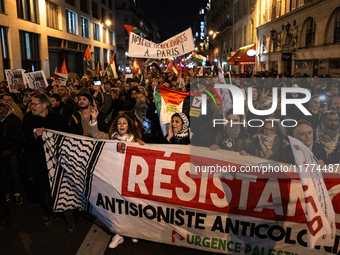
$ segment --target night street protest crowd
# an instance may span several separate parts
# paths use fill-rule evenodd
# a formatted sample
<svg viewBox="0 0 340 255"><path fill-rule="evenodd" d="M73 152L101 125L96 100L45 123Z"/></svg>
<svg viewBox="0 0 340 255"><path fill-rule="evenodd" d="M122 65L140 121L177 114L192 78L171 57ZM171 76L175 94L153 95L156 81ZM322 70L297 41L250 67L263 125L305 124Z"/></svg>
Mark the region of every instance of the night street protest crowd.
<svg viewBox="0 0 340 255"><path fill-rule="evenodd" d="M153 90L160 84L175 90L198 92L197 84L191 83L191 78L199 77L196 67L184 74L181 84L173 73L167 72L160 74L153 70L143 75L134 74L133 78L126 79L122 73L117 80L107 75L91 77L87 75L68 82L66 86L61 86L57 80L49 79L49 85L43 93L35 93L29 88L22 89L20 93L10 93L6 81L0 82L0 149L1 155L0 230L9 226L10 216L6 203L13 199L18 206L23 203L23 182L27 182L32 196L46 211L48 216L44 222L46 227L51 226L57 217L52 210L50 191L44 151L41 136L45 128L91 137L129 142L136 142L142 145L152 143L194 144L216 150L220 149L238 152L244 156L250 155L291 164L295 164L294 155L288 141L287 135L297 138L313 152L322 168L324 165L339 163L340 153L340 128L339 124L340 102L339 80L327 77L290 77L272 72L262 72L255 74L232 74L232 83L247 91L247 87L252 87L253 106L257 109L264 110L272 108L272 87L279 87L278 106L275 112L269 116L256 116L246 108L245 115L234 115L232 108L224 113L219 102L215 105L209 97L207 115L201 116L198 122L190 126L189 112L178 113L174 114L167 135L163 136L155 104ZM287 116L282 116L280 110L280 91L281 87L306 87L312 94L311 99L305 106L312 115L306 116L292 104L287 107ZM294 119L298 121L296 127L284 128L279 121L267 122L260 128L238 125L219 125L212 127L213 119L224 119L235 122L253 119ZM64 213L68 231L72 233L76 226L76 221L71 210ZM122 236L116 235L108 246L113 248L123 241ZM298 98L304 95L292 93L289 98ZM94 80L101 80L101 86L94 86ZM213 78L212 74L204 74L201 78Z"/></svg>

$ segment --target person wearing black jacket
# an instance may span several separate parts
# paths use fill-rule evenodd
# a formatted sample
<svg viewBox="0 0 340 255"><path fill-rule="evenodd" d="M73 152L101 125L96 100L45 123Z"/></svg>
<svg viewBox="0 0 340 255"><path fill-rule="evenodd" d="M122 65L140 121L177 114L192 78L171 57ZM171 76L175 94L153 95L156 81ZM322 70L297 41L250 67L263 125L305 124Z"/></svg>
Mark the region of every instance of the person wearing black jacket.
<svg viewBox="0 0 340 255"><path fill-rule="evenodd" d="M325 150L322 145L316 142L313 142L313 131L312 124L309 122L303 119L303 120L298 121L298 123L294 130L294 134L293 132L294 137L300 141L307 147L312 151L317 160L317 162L321 167L322 168L325 164L327 161L327 155ZM294 155L291 146L286 146L283 150L280 156L280 160L279 161L286 163L295 165L296 163Z"/></svg>
<svg viewBox="0 0 340 255"><path fill-rule="evenodd" d="M104 114L109 123L110 127L114 119L118 116L119 112L121 112L123 108L124 102L118 98L119 96L119 89L117 88L112 88L104 94L104 101L102 106L99 111L100 112Z"/></svg>
<svg viewBox="0 0 340 255"><path fill-rule="evenodd" d="M91 119L91 111L94 101L93 97L89 94L87 93L83 93L78 96L78 104L80 108L80 110L75 112L73 115L71 115L69 126L69 132L75 134L86 136L90 136L89 131L89 123ZM109 125L104 114L100 112L97 120L99 132L100 131L107 133L109 129Z"/></svg>
<svg viewBox="0 0 340 255"><path fill-rule="evenodd" d="M0 186L0 230L4 229L5 228L9 225L10 215L10 213L6 203L5 194L5 193L2 186ZM2 152L2 150L4 142L4 127L1 121L0 123L0 155ZM1 162L1 157L0 160ZM1 179L1 174L0 177Z"/></svg>
<svg viewBox="0 0 340 255"><path fill-rule="evenodd" d="M19 164L20 160L20 153L22 145L23 140L22 123L19 117L12 112L11 108L4 104L0 102L0 122L2 122L4 127L5 137L4 135L3 150L1 156L1 161L2 173L4 177L3 180L2 186L8 186L4 184L6 184L5 177L8 172L11 180L13 193L15 197L15 203L18 205L22 204L23 200L20 191L21 186L20 181L20 168ZM9 194L8 191L7 189L6 194Z"/></svg>
<svg viewBox="0 0 340 255"><path fill-rule="evenodd" d="M129 92L130 98L130 99L126 101L123 107L123 111L130 111L134 109L136 102L136 98L139 91L138 87L136 86L135 86L131 88Z"/></svg>
<svg viewBox="0 0 340 255"><path fill-rule="evenodd" d="M24 123L24 128L25 146L28 159L29 157L28 165L30 169L31 176L30 180L33 181L37 191L42 193L48 216L45 222L45 226L47 227L51 225L57 217L53 213L53 207L48 176L48 170L46 165L45 152L43 146L42 136L44 129L51 129L64 132L68 132L68 127L66 118L59 114L51 112L51 103L49 98L45 93L40 93L32 96L32 110L33 116L29 117ZM66 218L68 231L71 233L75 230L75 222L72 211L69 210L64 213Z"/></svg>

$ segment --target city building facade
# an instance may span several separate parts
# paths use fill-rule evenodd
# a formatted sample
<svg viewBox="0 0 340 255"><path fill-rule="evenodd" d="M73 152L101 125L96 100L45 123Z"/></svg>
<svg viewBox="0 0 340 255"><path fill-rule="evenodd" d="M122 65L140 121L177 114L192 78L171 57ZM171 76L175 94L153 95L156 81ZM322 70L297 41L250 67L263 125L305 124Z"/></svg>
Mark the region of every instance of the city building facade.
<svg viewBox="0 0 340 255"><path fill-rule="evenodd" d="M60 69L64 58L69 72L77 73L79 75L83 75L86 71L83 62L84 54L88 45L90 49L92 62L94 69L99 64L102 70L107 66L116 48L116 39L115 32L116 28L114 4L114 0L19 0L15 1L9 0L0 0L0 16L1 48L0 75L0 80L4 80L4 69L23 69L29 72L40 70L44 71L47 77L52 76L56 67Z"/></svg>
<svg viewBox="0 0 340 255"><path fill-rule="evenodd" d="M147 10L144 6L142 0L122 0L120 1L116 1L115 8L116 13L117 31L117 62L116 66L122 71L129 71L133 64L133 58L127 57L128 51L128 45L129 35L123 25L131 25L140 29L145 33L140 35L151 41L158 43L161 42L162 38L160 33L158 27L151 17Z"/></svg>
<svg viewBox="0 0 340 255"><path fill-rule="evenodd" d="M259 4L258 21L257 33L258 31L257 50L258 54L257 61L257 71L275 71L292 75L307 75L311 77L315 76L328 75L332 77L340 77L340 2L336 0L317 0L311 1L295 0L287 1L280 0L276 1L264 1Z"/></svg>
<svg viewBox="0 0 340 255"><path fill-rule="evenodd" d="M292 75L302 75L315 76L328 75L334 77L340 77L340 3L336 0L236 0L216 0L211 3L210 9L207 13L207 32L204 37L209 37L210 44L209 48L213 50L214 54L224 65L224 70L231 70L241 72L274 71L281 74ZM233 59L240 58L239 53L242 49L253 46L256 50L254 61L255 65L237 65Z"/></svg>

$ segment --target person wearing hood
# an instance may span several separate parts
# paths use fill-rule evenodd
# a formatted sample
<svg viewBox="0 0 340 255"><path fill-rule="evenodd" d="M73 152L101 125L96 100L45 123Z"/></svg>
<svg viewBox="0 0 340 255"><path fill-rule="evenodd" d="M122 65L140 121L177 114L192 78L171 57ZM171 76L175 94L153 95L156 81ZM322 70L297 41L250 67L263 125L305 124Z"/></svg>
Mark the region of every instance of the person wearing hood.
<svg viewBox="0 0 340 255"><path fill-rule="evenodd" d="M192 135L191 131L189 127L189 121L187 117L184 113L176 113L172 115L171 120L169 127L169 131L166 137L165 138L167 143L176 144L186 144L186 145L190 144L190 140Z"/></svg>
<svg viewBox="0 0 340 255"><path fill-rule="evenodd" d="M225 134L220 141L219 144L215 144L210 146L210 150L224 149L226 150L239 152L240 154L245 156L250 154L251 149L251 141L248 134L247 134L243 125L237 124L230 124L232 123L238 123L242 121L243 115L233 115L233 110L232 108L227 111L227 119L228 123L225 127Z"/></svg>
<svg viewBox="0 0 340 255"><path fill-rule="evenodd" d="M15 198L15 203L18 205L22 204L23 199L20 193L21 186L20 181L20 168L19 164L20 160L20 153L23 140L22 123L19 117L14 114L9 106L3 103L0 103L0 122L3 124L5 133L3 144L3 150L1 156L1 168L2 181L1 186L7 188L5 192L8 199L9 199L9 190L7 186L7 178L3 178L8 174L11 180L12 188L13 193Z"/></svg>
<svg viewBox="0 0 340 255"><path fill-rule="evenodd" d="M123 107L123 111L130 111L134 109L136 102L137 95L139 91L138 87L136 86L135 86L131 88L129 92L130 99L126 101Z"/></svg>

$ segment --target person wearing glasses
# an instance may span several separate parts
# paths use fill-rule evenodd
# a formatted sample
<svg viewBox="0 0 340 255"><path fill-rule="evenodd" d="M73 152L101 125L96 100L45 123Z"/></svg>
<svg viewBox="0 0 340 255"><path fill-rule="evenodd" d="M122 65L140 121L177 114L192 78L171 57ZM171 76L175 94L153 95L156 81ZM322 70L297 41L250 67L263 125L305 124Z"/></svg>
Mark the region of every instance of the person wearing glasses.
<svg viewBox="0 0 340 255"><path fill-rule="evenodd" d="M280 154L284 148L289 144L284 138L286 137L286 129L282 126L280 122L273 119L273 121L266 121L263 126L259 128L258 133L254 135L251 143L252 145L252 151L251 155L267 159L274 160L278 161L280 157Z"/></svg>
<svg viewBox="0 0 340 255"><path fill-rule="evenodd" d="M45 93L40 93L32 95L32 100L31 107L33 115L25 120L23 125L25 141L25 147L28 160L28 164L30 176L30 180L35 188L36 196L40 196L40 198L44 203L47 210L47 216L45 220L45 226L47 227L51 226L54 221L59 218L53 212L53 205L52 203L47 169L44 149L43 146L42 135L45 128L64 132L68 132L68 124L66 118L60 114L52 112L50 99ZM67 229L71 234L75 229L75 221L72 210L69 210L64 213L67 223Z"/></svg>
<svg viewBox="0 0 340 255"><path fill-rule="evenodd" d="M314 141L314 137L312 124L304 119L301 120L300 119L294 129L293 136L301 142L313 153L315 157L317 162L320 166L322 169L324 166L326 162L327 164L327 155L325 150L321 143ZM280 160L279 161L286 163L295 165L296 164L293 152L291 146L288 146L288 147L284 149L280 156Z"/></svg>

